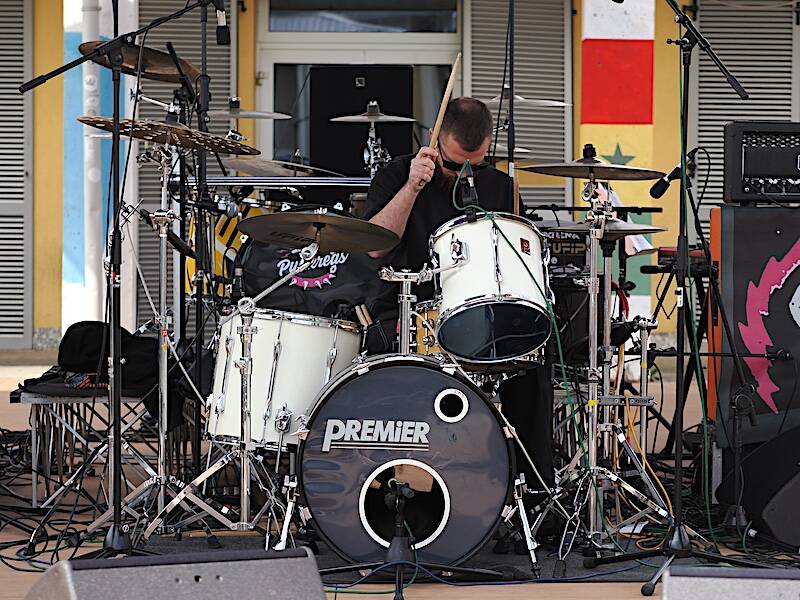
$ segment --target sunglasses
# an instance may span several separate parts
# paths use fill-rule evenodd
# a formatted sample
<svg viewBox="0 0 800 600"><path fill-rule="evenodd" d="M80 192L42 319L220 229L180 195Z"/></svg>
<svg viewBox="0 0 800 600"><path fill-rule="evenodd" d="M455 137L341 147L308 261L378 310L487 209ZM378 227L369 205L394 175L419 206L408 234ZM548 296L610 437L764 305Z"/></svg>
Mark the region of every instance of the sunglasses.
<svg viewBox="0 0 800 600"><path fill-rule="evenodd" d="M442 165L445 169L456 172L460 172L463 166L463 162L452 161L447 158L440 146L439 151ZM484 161L477 163L471 163L471 167L474 172L489 166L489 162Z"/></svg>

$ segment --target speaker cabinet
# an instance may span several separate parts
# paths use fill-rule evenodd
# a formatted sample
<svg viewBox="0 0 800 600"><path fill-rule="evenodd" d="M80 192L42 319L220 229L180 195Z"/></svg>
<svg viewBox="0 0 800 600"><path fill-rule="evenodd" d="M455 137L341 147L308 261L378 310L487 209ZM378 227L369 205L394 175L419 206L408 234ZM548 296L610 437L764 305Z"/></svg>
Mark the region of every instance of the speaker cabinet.
<svg viewBox="0 0 800 600"><path fill-rule="evenodd" d="M673 567L664 576L662 595L662 600L716 600L722 598L726 600L771 600L794 599L800 597L800 571L793 569L765 569L719 568L703 567L699 568Z"/></svg>
<svg viewBox="0 0 800 600"><path fill-rule="evenodd" d="M324 600L325 596L315 560L306 548L280 552L250 551L222 551L111 559L62 561L53 566L39 579L26 596L26 600L133 600L218 600L225 598L240 600Z"/></svg>

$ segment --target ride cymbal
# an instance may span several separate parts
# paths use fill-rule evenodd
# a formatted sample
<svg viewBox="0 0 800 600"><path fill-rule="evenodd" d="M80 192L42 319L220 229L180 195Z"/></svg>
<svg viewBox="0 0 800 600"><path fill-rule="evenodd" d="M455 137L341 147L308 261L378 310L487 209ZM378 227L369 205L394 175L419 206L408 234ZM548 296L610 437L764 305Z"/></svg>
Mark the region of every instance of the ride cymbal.
<svg viewBox="0 0 800 600"><path fill-rule="evenodd" d="M337 251L345 251L362 253L392 249L399 241L399 237L390 230L356 218L325 212L284 212L256 216L245 219L238 224L238 230L259 242L276 244L294 248L304 247L316 241L319 233L320 252Z"/></svg>
<svg viewBox="0 0 800 600"><path fill-rule="evenodd" d="M610 164L593 157L588 157L565 163L554 163L519 166L519 170L554 176L579 179L591 179L608 181L613 180L640 181L659 179L666 174L657 170L621 165Z"/></svg>

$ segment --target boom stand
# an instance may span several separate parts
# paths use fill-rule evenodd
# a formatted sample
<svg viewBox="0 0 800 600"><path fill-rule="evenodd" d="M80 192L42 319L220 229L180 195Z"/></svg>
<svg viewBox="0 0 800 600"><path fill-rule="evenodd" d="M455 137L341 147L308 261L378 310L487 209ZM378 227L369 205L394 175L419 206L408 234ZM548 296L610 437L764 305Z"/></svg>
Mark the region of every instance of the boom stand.
<svg viewBox="0 0 800 600"><path fill-rule="evenodd" d="M119 11L118 0L112 0L114 38L98 46L88 53L44 75L38 76L20 86L18 91L25 93L54 78L88 61L104 57L112 69L113 95L113 114L111 167L113 220L110 235L109 269L108 282L110 289L109 400L112 424L109 436L109 444L112 448L109 467L112 473L111 499L113 504L113 522L106 536L102 551L92 554L93 557L106 557L134 553L126 525L122 521L121 426L120 422L122 373L121 348L120 297L121 245L120 216L121 196L121 180L119 171L120 129L120 88L123 59L123 47L134 43L137 36L168 22L175 20L199 7L207 8L211 0L198 0L171 14L154 20L139 30L119 36Z"/></svg>
<svg viewBox="0 0 800 600"><path fill-rule="evenodd" d="M620 554L606 557L589 557L584 560L584 567L591 568L600 564L606 564L664 556L666 560L650 580L642 586L641 593L646 596L652 595L656 584L676 558L697 558L717 563L723 562L738 566L761 568L762 564L734 557L721 555L692 548L689 534L683 520L682 480L683 476L683 408L684 403L685 327L687 306L685 290L688 266L687 208L686 145L688 126L692 51L698 44L724 75L743 100L748 97L747 93L716 55L708 42L673 0L667 0L668 5L676 14L675 20L686 30L681 39L667 41L680 47L682 61L681 138L681 151L682 172L680 196L678 252L675 272L677 301L676 404L676 416L674 426L676 435L675 452L675 487L673 494L674 520L663 545L655 550Z"/></svg>

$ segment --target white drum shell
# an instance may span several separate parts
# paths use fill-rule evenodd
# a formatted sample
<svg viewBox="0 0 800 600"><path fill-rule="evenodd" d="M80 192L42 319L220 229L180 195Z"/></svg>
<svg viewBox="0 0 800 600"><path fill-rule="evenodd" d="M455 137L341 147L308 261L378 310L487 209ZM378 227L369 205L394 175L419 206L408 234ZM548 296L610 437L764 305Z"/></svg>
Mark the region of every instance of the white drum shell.
<svg viewBox="0 0 800 600"><path fill-rule="evenodd" d="M491 220L480 214L475 222L468 222L466 217L459 217L444 224L431 237L432 252L438 257L439 268L451 267L455 262L451 252L451 242L460 241L466 246L469 259L466 264L439 274L436 285L442 299L439 306L440 324L455 310L482 301L524 300L546 313L547 305L544 294L549 294L548 276L544 266L545 245L543 236L531 221L515 215L503 213L491 213L497 224L519 254L523 263L495 229ZM523 261L534 277L535 283L526 270Z"/></svg>
<svg viewBox="0 0 800 600"><path fill-rule="evenodd" d="M358 326L351 322L273 310L258 309L254 315L253 324L257 329L252 342L252 366L250 412L251 440L257 443L276 447L281 439L275 425L275 417L283 408L292 414L288 433L284 434L281 445L298 443L295 433L301 426L295 417L308 414L318 393L333 376L350 366L360 351L361 339ZM207 433L214 439L236 441L241 440L241 374L235 363L242 355L241 336L236 332L241 323L241 316L236 316L221 327L213 384L213 392L209 400L207 416ZM265 423L264 416L270 394L272 386L270 413ZM276 345L279 341L276 365ZM220 400L225 387L224 401Z"/></svg>

